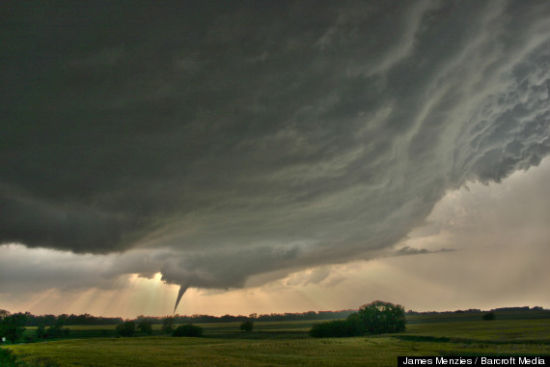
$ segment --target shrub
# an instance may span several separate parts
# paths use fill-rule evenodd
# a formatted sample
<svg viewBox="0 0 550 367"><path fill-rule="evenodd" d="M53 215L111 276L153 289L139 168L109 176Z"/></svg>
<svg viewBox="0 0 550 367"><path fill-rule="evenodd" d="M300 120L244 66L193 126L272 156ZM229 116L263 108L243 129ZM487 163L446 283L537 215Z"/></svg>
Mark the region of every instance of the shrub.
<svg viewBox="0 0 550 367"><path fill-rule="evenodd" d="M495 320L496 316L494 312L492 311L483 315L482 318L483 320L488 321Z"/></svg>
<svg viewBox="0 0 550 367"><path fill-rule="evenodd" d="M172 334L172 336L177 337L199 337L202 335L203 329L200 327L195 325L189 324L185 324L187 325L180 325L180 326L176 328Z"/></svg>
<svg viewBox="0 0 550 367"><path fill-rule="evenodd" d="M8 349L2 348L0 348L0 366L11 367L17 367L21 366L14 356L12 351Z"/></svg>
<svg viewBox="0 0 550 367"><path fill-rule="evenodd" d="M314 337L346 337L351 336L362 335L357 333L356 329L353 323L346 319L347 320L337 320L315 324L310 331L310 335Z"/></svg>
<svg viewBox="0 0 550 367"><path fill-rule="evenodd" d="M116 331L117 335L126 337L130 337L134 335L136 327L135 326L135 322L131 321L127 321L125 322L116 326Z"/></svg>
<svg viewBox="0 0 550 367"><path fill-rule="evenodd" d="M142 320L138 323L137 327L140 331L148 335L151 335L153 331L151 322L147 320Z"/></svg>
<svg viewBox="0 0 550 367"><path fill-rule="evenodd" d="M355 336L364 335L366 332L366 327L363 321L358 313L352 313L347 317L346 321L348 325L348 330L349 336Z"/></svg>
<svg viewBox="0 0 550 367"><path fill-rule="evenodd" d="M240 329L241 331L250 332L253 330L253 321L251 320L246 320L240 324Z"/></svg>

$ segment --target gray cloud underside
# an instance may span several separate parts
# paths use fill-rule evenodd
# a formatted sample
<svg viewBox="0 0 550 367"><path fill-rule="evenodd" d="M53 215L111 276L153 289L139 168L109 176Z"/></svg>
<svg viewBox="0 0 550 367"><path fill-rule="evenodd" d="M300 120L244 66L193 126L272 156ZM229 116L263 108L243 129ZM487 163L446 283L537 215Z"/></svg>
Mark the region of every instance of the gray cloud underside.
<svg viewBox="0 0 550 367"><path fill-rule="evenodd" d="M241 286L250 274L366 258L395 244L413 228L421 224L444 193L471 180L499 181L514 171L537 165L550 149L550 3L543 1L450 2L314 2L260 3L210 2L206 5L187 2L179 8L165 6L120 8L118 4L77 4L53 9L45 4L10 4L2 36L3 119L0 140L0 243L19 242L29 247L46 247L82 253L111 253L138 248L161 249L170 255L146 267L143 257L128 257L118 271L148 274L160 270L168 282L203 287Z"/></svg>

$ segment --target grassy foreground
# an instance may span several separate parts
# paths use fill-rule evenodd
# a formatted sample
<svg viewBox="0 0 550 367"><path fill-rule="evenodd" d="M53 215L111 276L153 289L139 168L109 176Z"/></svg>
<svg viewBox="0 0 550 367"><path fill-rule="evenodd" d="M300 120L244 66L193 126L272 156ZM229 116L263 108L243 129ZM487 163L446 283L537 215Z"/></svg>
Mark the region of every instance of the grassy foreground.
<svg viewBox="0 0 550 367"><path fill-rule="evenodd" d="M513 354L550 355L550 319L519 320L471 321L448 321L410 323L405 333L368 337L319 339L309 338L306 333L311 324L303 322L272 322L258 323L253 333L240 333L235 324L205 324L205 338L177 338L161 336L125 338L89 338L5 346L21 366L54 366L58 367L73 366L136 366L354 366L396 366L396 356L401 355L432 355ZM0 365L18 365L9 362Z"/></svg>

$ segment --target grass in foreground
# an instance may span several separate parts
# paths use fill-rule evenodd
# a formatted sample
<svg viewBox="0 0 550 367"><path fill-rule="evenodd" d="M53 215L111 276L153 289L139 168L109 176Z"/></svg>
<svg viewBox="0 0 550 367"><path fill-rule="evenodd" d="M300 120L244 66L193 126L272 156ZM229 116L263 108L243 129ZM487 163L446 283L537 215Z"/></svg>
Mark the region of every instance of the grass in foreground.
<svg viewBox="0 0 550 367"><path fill-rule="evenodd" d="M256 322L252 333L243 333L238 330L238 323L203 324L205 338L177 338L162 336L126 338L91 338L75 340L66 340L8 346L0 349L0 366L15 366L14 362L1 359L6 350L11 351L14 358L25 367L112 366L126 367L157 366L316 366L395 366L397 355L491 355L513 354L550 355L550 319L504 319L492 321L444 320L411 323L403 333L371 337L316 339L308 337L307 332L314 322Z"/></svg>
<svg viewBox="0 0 550 367"><path fill-rule="evenodd" d="M395 366L399 355L418 355L524 354L541 355L550 355L550 319L533 320L514 320L443 322L420 323L409 325L408 330L403 333L373 337L317 339L307 337L307 331L311 325L304 322L285 322L257 323L253 333L238 333L236 324L205 324L205 338L142 337L132 338L96 338L58 341L9 346L4 348L11 351L16 359L25 366L54 366L58 367L79 366L113 366L117 367L164 366L360 366ZM5 361L1 366L13 364Z"/></svg>
<svg viewBox="0 0 550 367"><path fill-rule="evenodd" d="M129 338L68 340L53 342L9 346L17 360L31 366L117 366L121 367L170 366L178 365L193 366L376 366L395 366L397 355L452 355L513 353L518 354L550 354L550 346L542 344L503 344L418 342L401 340L391 337L367 337L327 339L273 340L241 340L201 338L142 337L144 338Z"/></svg>

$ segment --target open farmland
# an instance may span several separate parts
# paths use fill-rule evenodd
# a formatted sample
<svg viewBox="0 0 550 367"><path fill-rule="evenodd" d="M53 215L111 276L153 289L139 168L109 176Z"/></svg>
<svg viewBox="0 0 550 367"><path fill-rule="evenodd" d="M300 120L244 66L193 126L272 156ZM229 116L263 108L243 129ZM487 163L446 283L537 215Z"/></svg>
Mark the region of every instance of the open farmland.
<svg viewBox="0 0 550 367"><path fill-rule="evenodd" d="M204 329L204 338L177 338L162 336L123 338L88 338L5 346L15 360L11 365L34 366L121 366L265 366L395 366L397 355L466 355L479 354L506 355L513 354L550 355L550 318L526 319L508 319L489 321L464 319L463 314L435 320L428 317L418 317L411 319L406 332L367 337L315 339L308 336L307 332L313 322L309 321L289 322L257 322L252 333L238 332L238 323L214 323L201 325ZM98 330L91 327L75 327L75 331Z"/></svg>

